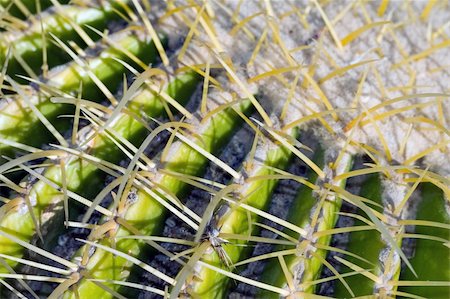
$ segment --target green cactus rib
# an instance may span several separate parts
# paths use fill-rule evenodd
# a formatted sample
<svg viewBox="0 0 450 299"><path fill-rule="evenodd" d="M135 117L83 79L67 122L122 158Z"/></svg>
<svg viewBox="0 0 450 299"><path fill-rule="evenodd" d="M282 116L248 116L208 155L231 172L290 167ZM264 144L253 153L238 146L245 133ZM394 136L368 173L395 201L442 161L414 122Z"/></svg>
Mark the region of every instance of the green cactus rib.
<svg viewBox="0 0 450 299"><path fill-rule="evenodd" d="M340 209L341 203L341 199L337 196L330 200L326 200L321 207L321 211L323 219L319 221L315 228L310 228L312 213L318 205L318 200L313 190L306 186L301 186L296 198L291 209L291 212L288 218L291 223L308 231L313 229L312 234L333 228L337 220L337 213ZM331 239L330 234L319 238L313 243L307 240L302 241L303 237L300 238L297 250L305 251L301 255L291 254L283 256L288 270L295 279L295 283L302 284L306 284L300 290L291 290L295 292L314 293L315 285L307 284L317 279L323 264L323 260L326 258L327 250L316 248L314 257L310 255L308 246L328 246ZM266 283L282 288L288 288L286 277L283 271L278 260L274 259L267 264L266 269L270 269L270 271L265 271L262 280ZM349 154L345 153L341 162L340 169L335 172L346 172L351 168L353 161L353 157ZM324 150L319 148L313 158L314 163L319 167L324 167ZM308 181L312 183L318 180L318 175L314 172L310 170L308 177ZM261 291L260 295L266 298L276 298L277 296L273 292ZM299 238L298 233L287 231L286 233L292 237ZM341 187L345 186L346 180L341 180L336 183ZM303 269L301 276L296 278L295 276L299 269ZM284 250L289 249L284 246L280 246L277 250Z"/></svg>
<svg viewBox="0 0 450 299"><path fill-rule="evenodd" d="M264 160L260 165L253 165L252 176L246 179L250 181L240 185L235 192L236 196L248 205L260 210L265 210L270 202L272 193L278 182L278 179L264 179L251 181L252 177L257 177L268 176L276 174L273 167L283 170L287 166L293 155L290 150L282 146L267 150ZM229 278L210 268L203 267L194 274L200 279L195 279L193 283L187 287L196 295L201 298L225 298L228 288ZM258 232L257 226L253 225L259 219L258 215L251 213L250 217L247 210L241 207L231 206L231 211L223 216L223 224L218 229L221 235L233 235L250 236ZM232 245L225 243L221 245L228 261L224 262L224 257L215 250L210 253L205 253L201 259L203 262L229 271L229 266L238 262L245 258L249 251L245 246L249 241L244 239L242 240L231 240ZM296 128L292 133L293 137L297 135ZM215 242L209 239L208 242Z"/></svg>
<svg viewBox="0 0 450 299"><path fill-rule="evenodd" d="M75 156L70 156L65 164L65 169L67 188L75 193L88 194L98 190L104 175L95 165ZM30 213L19 209L9 213L0 220L1 229L20 237L24 240L30 240L36 231ZM36 199L36 204L32 210L37 216L51 204L56 204L62 200L62 194L58 191L41 180L36 182L29 191L29 197ZM130 105L130 110L136 113L141 111L149 116L156 117L164 114L164 106L161 99L148 90L144 89L135 97ZM117 122L111 127L115 132L133 143L139 143L145 136L146 127L128 114L121 114ZM167 93L182 103L186 103L190 97L198 81L198 76L190 73L178 77L167 86ZM91 154L101 159L107 160L113 163L118 163L123 157L123 153L108 139L103 135L97 135L92 141ZM22 254L23 248L18 244L0 235L0 253L17 256ZM60 165L56 165L47 169L44 173L44 177L62 187L62 173ZM46 241L51 241L52 236L57 234L59 230L54 230L46 236ZM0 266L0 272L5 271L4 267Z"/></svg>
<svg viewBox="0 0 450 299"><path fill-rule="evenodd" d="M290 210L288 221L304 229L309 224L311 211L317 202L317 199L310 188L306 186L301 186ZM286 277L284 274L278 259L273 259L266 265L266 269L270 269L270 271L265 271L262 277L262 281L268 284L278 287L283 288L287 287ZM291 273L295 273L295 267L305 259L295 256L297 255L288 255L284 257L287 266ZM313 158L314 163L319 167L323 168L324 162L324 153L322 149L318 149ZM317 173L309 169L308 180L310 182L315 182L318 178ZM267 298L277 298L280 296L272 292L261 291L261 295ZM293 231L287 230L286 233L295 239L299 239L299 234ZM276 251L291 249L293 247L287 247L284 245L278 245Z"/></svg>
<svg viewBox="0 0 450 299"><path fill-rule="evenodd" d="M388 295L394 295L397 291L398 282L400 274L401 266L400 257L405 262L410 270L415 271L407 259L405 255L401 250L401 246L405 232L405 227L399 223L403 220L401 213L395 212L400 208L396 207L385 206L388 200L381 200L381 206L385 205L383 212L386 219L379 223L375 223L380 230L382 235L376 236L376 231L371 234L376 237L371 240L372 254L378 249L378 261L368 266L376 273L365 272L364 275L368 278L373 281L372 285L373 287L372 291L374 296L379 296L384 297ZM336 256L336 259L340 261L347 266L357 271L365 271L368 267L360 267ZM396 183L392 180L394 188L394 194L399 195L403 193L406 195L403 185ZM370 290L370 283L366 280L366 284L364 287L365 291ZM397 225L392 225L389 217L396 218ZM381 229L384 225L389 226L389 230ZM368 257L372 259L368 261L371 262L375 259L372 255ZM365 211L363 212L374 221L372 217ZM390 195L384 194L383 197L389 197ZM362 292L357 285L356 289ZM383 190L383 188L378 187L378 190ZM360 254L360 251L354 253Z"/></svg>
<svg viewBox="0 0 450 299"><path fill-rule="evenodd" d="M431 299L450 298L450 181L445 163L450 144L445 90L446 56L450 43L446 21L450 8L445 1L426 0L422 3L401 3L393 1L342 3L338 1L308 0L286 6L271 1L179 0L0 0L0 298L41 298L50 294L50 298L127 298L160 296L166 298L223 298L245 296L237 282L256 288L254 298L327 298L318 293L331 284L327 292L334 298L394 298ZM238 170L214 157L245 121L256 131L253 147ZM301 183L286 220L264 211L275 199L272 194L280 179L291 179ZM189 208L193 202L184 203L192 187L212 196L202 216ZM202 176L211 162L228 172L235 179L225 184ZM284 172L295 154L309 166L306 179ZM311 134L314 152L303 155L296 137L300 125ZM275 239L259 237L262 218L283 226ZM265 261L261 281L245 277L254 267L253 261ZM270 253L249 257L253 244L271 243ZM280 120L292 121L280 129L266 113L282 109ZM168 216L181 218L182 227L163 229ZM160 264L161 255L178 263L181 269L175 275L172 263ZM78 227L91 233L84 239L72 238ZM71 256L57 257L59 250L79 250ZM331 270L334 276L321 278L323 266ZM338 217L353 224L335 228ZM353 172L353 155L365 155L356 165ZM162 290L147 283L151 274ZM265 122L244 116L257 112ZM353 212L346 213L340 208L343 200ZM167 32L167 40L161 35L162 46L156 32ZM264 105L259 104L252 92L260 94ZM159 56L164 68L153 67ZM163 49L170 42L174 47L166 54ZM336 149L346 143L335 162ZM186 250L171 252L180 243ZM175 109L185 115L173 118ZM119 33L113 33L123 25L128 28ZM427 165L444 157L443 163ZM63 247L55 244L68 238ZM112 198L110 207L103 206Z"/></svg>
<svg viewBox="0 0 450 299"><path fill-rule="evenodd" d="M320 232L334 228L337 221L338 215L337 213L340 211L342 200L339 196L334 195L331 200L325 200L321 212L323 220L319 222L315 231ZM309 282L315 280L318 276L323 265L323 261L326 257L328 250L323 249L319 249L315 252L317 256L305 260L305 268L306 270L302 278L302 282ZM337 164L336 174L344 173L350 170L353 165L353 156L345 152L339 166ZM328 235L319 237L315 244L328 246L331 240L332 235ZM346 184L346 180L344 179L334 183L339 187L344 188ZM308 286L305 291L308 292L313 292L314 286Z"/></svg>
<svg viewBox="0 0 450 299"><path fill-rule="evenodd" d="M146 190L140 189L137 194L135 203L131 204L124 213L123 220L134 227L139 234L146 235L156 235L160 230L167 211L165 206L156 199L155 195L165 201L165 197L159 190L154 190L155 194L151 195ZM210 153L216 153L229 139L235 129L241 125L242 120L233 109L229 108L214 116L200 135L200 140L195 143ZM108 280L118 278L125 279L128 275L124 273L130 270L132 265L130 261L101 249L97 249L87 262L85 268L91 277ZM176 149L175 153L169 157L164 169L188 175L198 176L202 174L209 159L186 143L172 144ZM156 182L159 186L180 198L187 190L188 185L184 182L171 175L162 174L156 177ZM94 296L96 298L110 298L112 295L83 277L78 283L76 287L80 297ZM143 242L130 239L118 239L114 245L115 249L135 257L142 251ZM246 100L234 108L245 114L249 113L252 109L250 102ZM125 236L135 232L131 232L125 227L119 226L115 233L116 237ZM98 240L99 244L107 246L112 246L110 238L105 237ZM64 298L75 298L74 293L68 291ZM109 288L118 289L117 285L106 284ZM84 252L85 247L80 251Z"/></svg>
<svg viewBox="0 0 450 299"><path fill-rule="evenodd" d="M414 255L410 260L417 274L417 278L406 268L402 270L399 283L403 283L406 285L400 285L399 290L410 294L427 298L450 298L450 271L448 265L450 258L450 250L448 246L448 241L450 238L450 218L446 208L446 200L444 196L443 191L431 183L422 183L421 188L422 200L418 207L416 218L418 220L427 221L438 224L438 227L430 225L417 225L415 231L416 234L439 239L437 240L422 239L420 238L416 239L416 243ZM422 282L421 285L414 286L413 282ZM433 285L433 282L438 282L442 285ZM407 286L409 281L412 282L412 286ZM447 244L441 243L446 240Z"/></svg>
<svg viewBox="0 0 450 299"><path fill-rule="evenodd" d="M31 14L37 13L36 0L0 0L0 6L4 9L8 8L8 14L18 18L24 19L26 16L20 7L23 7ZM40 8L42 10L52 5L51 0L39 0ZM59 3L64 4L69 2L69 0L58 0Z"/></svg>
<svg viewBox="0 0 450 299"><path fill-rule="evenodd" d="M7 73L18 75L30 75L24 69L19 60L22 59L35 74L40 74L43 63L43 55L44 45L47 52L47 57L48 67L51 67L62 64L70 60L70 56L63 52L56 43L52 42L49 38L49 32L62 40L72 40L82 48L86 45L82 38L70 23L68 18L83 30L87 24L100 30L105 29L108 22L119 17L114 10L115 5L106 5L100 8L96 8L80 7L72 5L63 6L64 15L48 12L42 14L41 22L35 20L26 31L14 31L1 33L0 38L0 65L3 65L6 61L9 49L11 51L8 63ZM92 39L100 39L99 35L88 29L85 33ZM44 32L45 42L43 39Z"/></svg>
<svg viewBox="0 0 450 299"><path fill-rule="evenodd" d="M119 59L129 63L131 59L119 49L125 49L137 57L143 59L145 64L156 60L156 50L152 41L147 39L142 39L132 31L126 30L115 34L111 39L116 43L106 49L97 57L89 59L86 62L93 74L106 86L118 86L123 78L123 74L126 70L125 66L114 59ZM0 109L0 138L33 146L38 146L51 140L50 132L39 120L38 116L29 109L21 97L3 105ZM87 72L81 72L78 64L74 61L62 68L52 69L50 80L45 84L63 92L76 94L82 81L82 98L98 102L106 97ZM48 97L36 93L28 99L57 130L64 130L71 123L66 119L57 117L63 114L70 114L73 109L71 105L51 102ZM0 148L0 154L11 156L15 153L13 146L1 143Z"/></svg>
<svg viewBox="0 0 450 299"><path fill-rule="evenodd" d="M318 232L332 229L335 225L338 217L337 213L341 209L342 199L338 196L333 196L333 200L326 200L323 205L321 213L323 220L319 222L315 231ZM304 260L304 265L306 270L303 275L302 282L311 282L317 278L323 265L323 260L326 258L327 250L319 249L315 251L317 256L305 259ZM337 170L338 174L346 172L353 166L353 157L351 154L345 153L341 163L342 169ZM331 235L326 235L318 239L315 244L327 246L330 243ZM346 180L341 180L335 183L335 184L343 188L346 184ZM314 291L314 286L307 286L304 291L310 293Z"/></svg>
<svg viewBox="0 0 450 299"><path fill-rule="evenodd" d="M366 261L350 256L344 257L347 261L363 269L371 268L370 272L377 276L380 274L379 256L382 249L386 246L381 237L380 233L375 230L368 230L366 231L356 231L350 233L349 240L346 250L357 255L361 258L365 259ZM380 174L370 174L363 184L360 192L360 196L370 200L374 203L382 206L382 190ZM372 295L375 288L375 282L362 274L357 274L346 277L347 283L352 286L352 290L356 296L367 296ZM336 298L348 298L350 294L343 284L337 281L334 294ZM356 218L353 226L366 225L368 224ZM344 266L340 272L343 274L351 272L354 270ZM357 215L367 217L363 211L358 210ZM374 206L375 211L382 213L382 208Z"/></svg>

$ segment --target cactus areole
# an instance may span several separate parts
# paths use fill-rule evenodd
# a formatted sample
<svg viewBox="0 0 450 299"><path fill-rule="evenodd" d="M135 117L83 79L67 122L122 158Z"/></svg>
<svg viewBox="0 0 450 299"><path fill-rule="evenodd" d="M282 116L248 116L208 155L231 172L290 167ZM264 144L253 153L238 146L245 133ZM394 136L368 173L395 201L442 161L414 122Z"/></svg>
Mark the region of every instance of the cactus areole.
<svg viewBox="0 0 450 299"><path fill-rule="evenodd" d="M0 298L390 298L435 299L450 298L450 145L449 34L450 4L446 1L336 1L314 0L277 1L175 0L0 0Z"/></svg>

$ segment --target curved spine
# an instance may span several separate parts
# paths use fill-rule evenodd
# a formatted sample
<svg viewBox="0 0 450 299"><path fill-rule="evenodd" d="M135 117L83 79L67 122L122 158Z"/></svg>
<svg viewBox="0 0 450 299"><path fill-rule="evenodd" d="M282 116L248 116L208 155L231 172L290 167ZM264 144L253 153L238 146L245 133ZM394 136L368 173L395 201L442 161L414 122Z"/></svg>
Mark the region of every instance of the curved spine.
<svg viewBox="0 0 450 299"><path fill-rule="evenodd" d="M53 69L50 73L50 78L42 88L43 93L37 92L32 89L28 91L25 86L15 87L20 94L14 97L9 101L5 101L0 109L0 138L32 146L38 146L51 140L51 136L47 129L40 121L37 115L28 106L29 102L35 106L50 123L59 131L68 127L69 123L67 119L57 117L62 114L68 114L73 110L71 105L50 102L50 95L58 96L67 94L75 96L79 92L80 84L82 89L81 98L98 102L112 95L110 88L116 86L122 81L123 75L126 70L125 66L116 59L131 63L131 59L121 49L126 50L147 63L153 62L156 58L156 51L152 41L141 37L133 31L126 30L117 33L111 38L115 43L104 49L98 57L89 58L84 61L84 66L79 65L78 61L73 61L65 66ZM0 154L10 156L15 154L15 149L10 145L2 143L0 147ZM99 49L104 48L99 43ZM84 60L79 57L79 62ZM26 95L27 101L23 100Z"/></svg>
<svg viewBox="0 0 450 299"><path fill-rule="evenodd" d="M167 205L171 205L166 191L180 198L187 190L187 184L168 174L160 174L156 171L153 180L154 187L148 186L137 191L132 204L126 204L129 196L125 196L119 205L118 210L113 212L117 217L112 219L107 217L103 220L103 224L113 221L114 225L107 233L97 237L96 241L104 246L112 246L113 238L131 235L155 235L161 228L162 221L167 213ZM91 244L83 247L78 254L82 259L81 263L82 267L90 277L106 280L121 276L123 280L127 276L126 271L131 270L132 262L122 257L117 257L111 252L96 248L94 254L86 254L94 248ZM194 142L208 152L213 153L218 151L243 120L230 108L219 113L206 124L202 125L195 132L200 136L200 140ZM190 145L179 141L171 146L170 154L172 153L165 164L164 170L191 175L201 175L207 165L208 159ZM88 279L82 277L74 287L81 298L89 294L104 298L108 298L112 295L96 285ZM133 256L138 256L145 243L130 239L119 239L114 242L115 249L124 253L129 253ZM251 110L250 102L244 101L236 109L242 113L247 113ZM64 298L71 298L75 296L73 292L67 292ZM105 283L111 290L119 287ZM173 283L171 279L166 279L168 283Z"/></svg>
<svg viewBox="0 0 450 299"><path fill-rule="evenodd" d="M274 260L268 263L266 267L272 269L274 275L263 275L263 281L281 288L288 289L290 294L294 296L306 293L314 293L316 286L310 283L317 279L323 266L327 252L323 247L328 246L331 238L329 234L317 237L321 232L334 228L336 223L342 200L338 195L323 193L320 191L327 191L318 188L323 182L311 169L307 181L316 185L316 189L311 189L311 186L302 186L294 202L290 215L288 218L291 223L306 230L304 235L287 231L287 233L293 237L298 238L298 243L294 253L283 256L287 268L292 279L293 285L289 285L285 274L282 269L278 260ZM337 186L344 187L347 180L342 180L334 181L334 177L349 170L352 166L353 162L353 156L346 152L343 154L339 164L332 169L323 168L327 175L327 180ZM331 162L326 159L325 151L319 148L313 160L318 167L322 167ZM275 298L275 294L272 292L262 291L261 296Z"/></svg>
<svg viewBox="0 0 450 299"><path fill-rule="evenodd" d="M39 20L30 21L31 25L25 30L11 30L0 33L0 65L8 63L7 73L17 75L33 76L23 68L24 62L35 75L41 75L43 63L43 51L46 51L48 67L53 67L64 63L70 60L70 56L63 52L56 43L53 43L51 38L50 33L63 40L71 40L76 43L79 47L83 48L86 44L85 38L80 35L71 23L75 23L87 38L96 40L101 37L90 30L84 31L85 26L92 26L100 30L104 30L109 22L119 17L114 10L116 5L113 3L96 8L80 7L73 5L67 5L62 7L64 15L58 14L48 11L42 13ZM10 50L9 58L6 62Z"/></svg>
<svg viewBox="0 0 450 299"><path fill-rule="evenodd" d="M349 241L347 245L346 250L359 256L359 258L348 256L344 259L353 265L350 265L355 269L355 265L365 270L370 268L369 272L376 276L380 274L379 254L385 245L379 232L375 230L370 230L366 231L357 231L349 233ZM374 208L377 212L382 213L382 188L380 175L376 173L368 176L364 181L360 192L360 196L370 200L374 203L380 206ZM355 296L368 296L373 294L375 286L375 282L365 272L352 275L346 278L347 283L352 286L352 290ZM347 289L341 283L337 282L334 295L337 298L346 298L350 295ZM359 219L355 219L354 226L367 225L367 223ZM343 274L353 271L351 268L344 266L340 273ZM366 214L359 209L355 214L365 219Z"/></svg>
<svg viewBox="0 0 450 299"><path fill-rule="evenodd" d="M1 0L0 5L4 10L8 9L8 15L10 15L17 18L24 19L26 18L28 13L33 14L37 12L36 1L34 0L16 0L16 2L9 0ZM52 5L52 0L39 0L40 9L44 9ZM64 4L69 2L69 0L59 0L60 4Z"/></svg>
<svg viewBox="0 0 450 299"><path fill-rule="evenodd" d="M409 269L402 269L399 281L399 290L406 293L427 298L450 298L450 272L448 268L448 263L450 260L450 251L448 243L450 239L450 218L448 210L449 201L445 197L441 189L431 183L421 183L421 190L422 200L417 208L417 214L414 220L424 221L429 223L420 223L416 226L415 233L426 238L417 238L414 254L410 260L417 274L416 278ZM444 239L448 242L443 243ZM427 235L430 239L426 239Z"/></svg>
<svg viewBox="0 0 450 299"><path fill-rule="evenodd" d="M276 174L274 168L282 170L286 168L293 155L291 151L284 147L271 144L266 144L257 149L254 164L248 173L244 170L246 178L244 182L238 183L232 197L237 204L229 204L228 211L223 215L214 216L213 227L208 229L206 241L209 245L201 258L202 262L230 271L233 264L238 262L245 258L249 251L245 246L248 242L245 237L252 236L258 232L258 227L253 224L258 221L259 216L254 213L249 213L246 209L239 207L239 203L244 203L254 208L265 211L270 201L272 193L279 180L269 177ZM195 270L193 274L197 277L187 288L193 295L203 298L224 298L228 289L229 278L205 266ZM232 237L238 235L245 238L231 241L226 240L227 235ZM291 132L293 139L298 133L294 128ZM218 236L213 235L214 230L218 231ZM220 248L215 244L223 242ZM171 294L171 298L175 298L175 294ZM220 207L217 211L223 212ZM266 175L270 178L262 178Z"/></svg>
<svg viewBox="0 0 450 299"><path fill-rule="evenodd" d="M65 173L68 189L85 195L91 193L93 187L98 187L103 176L95 164L89 163L80 158L69 156L65 162ZM0 219L0 227L4 230L13 232L25 239L30 240L35 231L32 217L27 209L23 207L23 197L20 203ZM61 192L43 181L39 180L33 184L28 186L27 196L33 199L34 203L33 213L39 215L50 205L61 201L62 197ZM153 92L144 89L139 95L134 98L134 102L130 103L130 110L137 115L145 113L149 116L156 117L162 115L164 110L162 100L154 96ZM131 115L122 114L112 128L124 138L132 142L137 142L142 139L146 127ZM123 156L119 148L115 147L112 142L102 135L97 135L90 143L90 154L117 164ZM186 102L194 87L197 79L195 75L186 75L176 80L168 87L167 92L182 102ZM62 178L61 163L48 168L44 173L44 177L62 188ZM0 237L2 253L21 253L23 248L4 237ZM139 49L136 43L130 43ZM112 60L106 52L105 56Z"/></svg>

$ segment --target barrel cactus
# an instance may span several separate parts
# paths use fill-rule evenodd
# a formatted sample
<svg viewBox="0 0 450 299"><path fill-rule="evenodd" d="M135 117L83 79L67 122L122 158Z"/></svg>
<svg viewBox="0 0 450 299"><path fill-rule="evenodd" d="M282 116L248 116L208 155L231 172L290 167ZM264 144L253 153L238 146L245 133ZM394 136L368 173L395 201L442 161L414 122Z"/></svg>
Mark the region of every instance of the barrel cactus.
<svg viewBox="0 0 450 299"><path fill-rule="evenodd" d="M450 298L449 238L450 157L449 29L450 9L448 1L346 1L294 0L290 1L154 0L0 0L0 298L9 298L345 298Z"/></svg>

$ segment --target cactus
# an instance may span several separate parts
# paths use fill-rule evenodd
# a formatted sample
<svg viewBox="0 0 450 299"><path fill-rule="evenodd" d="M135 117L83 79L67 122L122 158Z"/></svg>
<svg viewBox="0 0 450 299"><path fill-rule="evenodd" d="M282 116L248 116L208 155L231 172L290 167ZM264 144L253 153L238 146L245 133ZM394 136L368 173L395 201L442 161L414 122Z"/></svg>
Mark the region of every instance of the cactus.
<svg viewBox="0 0 450 299"><path fill-rule="evenodd" d="M5 16L10 16L23 19L26 19L26 17L32 17L34 13L35 13L52 5L52 0L47 0L36 2L32 0L10 1L6 0L2 0L0 3L3 11L7 10L7 15ZM60 3L66 3L69 1L60 1Z"/></svg>
<svg viewBox="0 0 450 299"><path fill-rule="evenodd" d="M134 298L138 297L203 298L250 297L255 298L338 298L361 297L388 298L447 298L450 294L449 255L449 119L447 64L449 3L431 0L427 2L361 1L340 2L313 0L285 2L269 1L114 1L0 0L0 298Z"/></svg>
<svg viewBox="0 0 450 299"><path fill-rule="evenodd" d="M68 63L65 68L50 70L51 79L46 82L45 88L49 88L49 95L59 95L65 93L76 95L77 91L81 88L81 97L98 101L106 97L111 101L116 101L108 87L121 81L121 75L126 69L122 63L113 59L120 59L127 63L132 61L126 56L130 53L139 57L145 57L147 63L152 61L154 46L151 40L142 40L138 37L128 36L131 32L125 31L110 37L113 43L98 56L84 61L78 57L76 61ZM44 94L37 94L31 89L32 98L26 101L22 98L15 98L1 110L4 117L1 129L1 136L6 139L32 146L36 146L49 141L44 132L48 129L59 142L62 137L52 128L67 127L62 120L57 120L58 116L71 111L70 106L60 103L52 103L49 97ZM17 84L12 84L18 93L24 93ZM7 154L10 147L2 146L2 154ZM42 113L41 117L37 116L33 109L34 107ZM85 75L79 71L85 68L87 69ZM47 121L51 123L57 123L54 125L48 125ZM40 127L39 120L44 125ZM32 135L40 138L33 139ZM9 80L14 82L14 78Z"/></svg>
<svg viewBox="0 0 450 299"><path fill-rule="evenodd" d="M100 7L96 7L90 8L86 7L70 6L71 5L57 7L58 15L50 12L45 13L41 13L39 20L31 21L31 25L25 30L16 30L13 28L2 33L0 48L0 62L5 65L11 74L19 75L26 75L32 77L39 76L41 72L44 72L44 78L48 77L48 68L62 64L70 59L70 55L64 55L60 50L57 43L52 42L51 37L49 33L56 36L60 39L73 42L82 48L87 45L92 47L95 40L100 39L99 35L91 31L85 31L86 26L92 26L101 31L105 29L109 19L118 19L118 15L114 10L116 5L114 1L112 4Z"/></svg>

